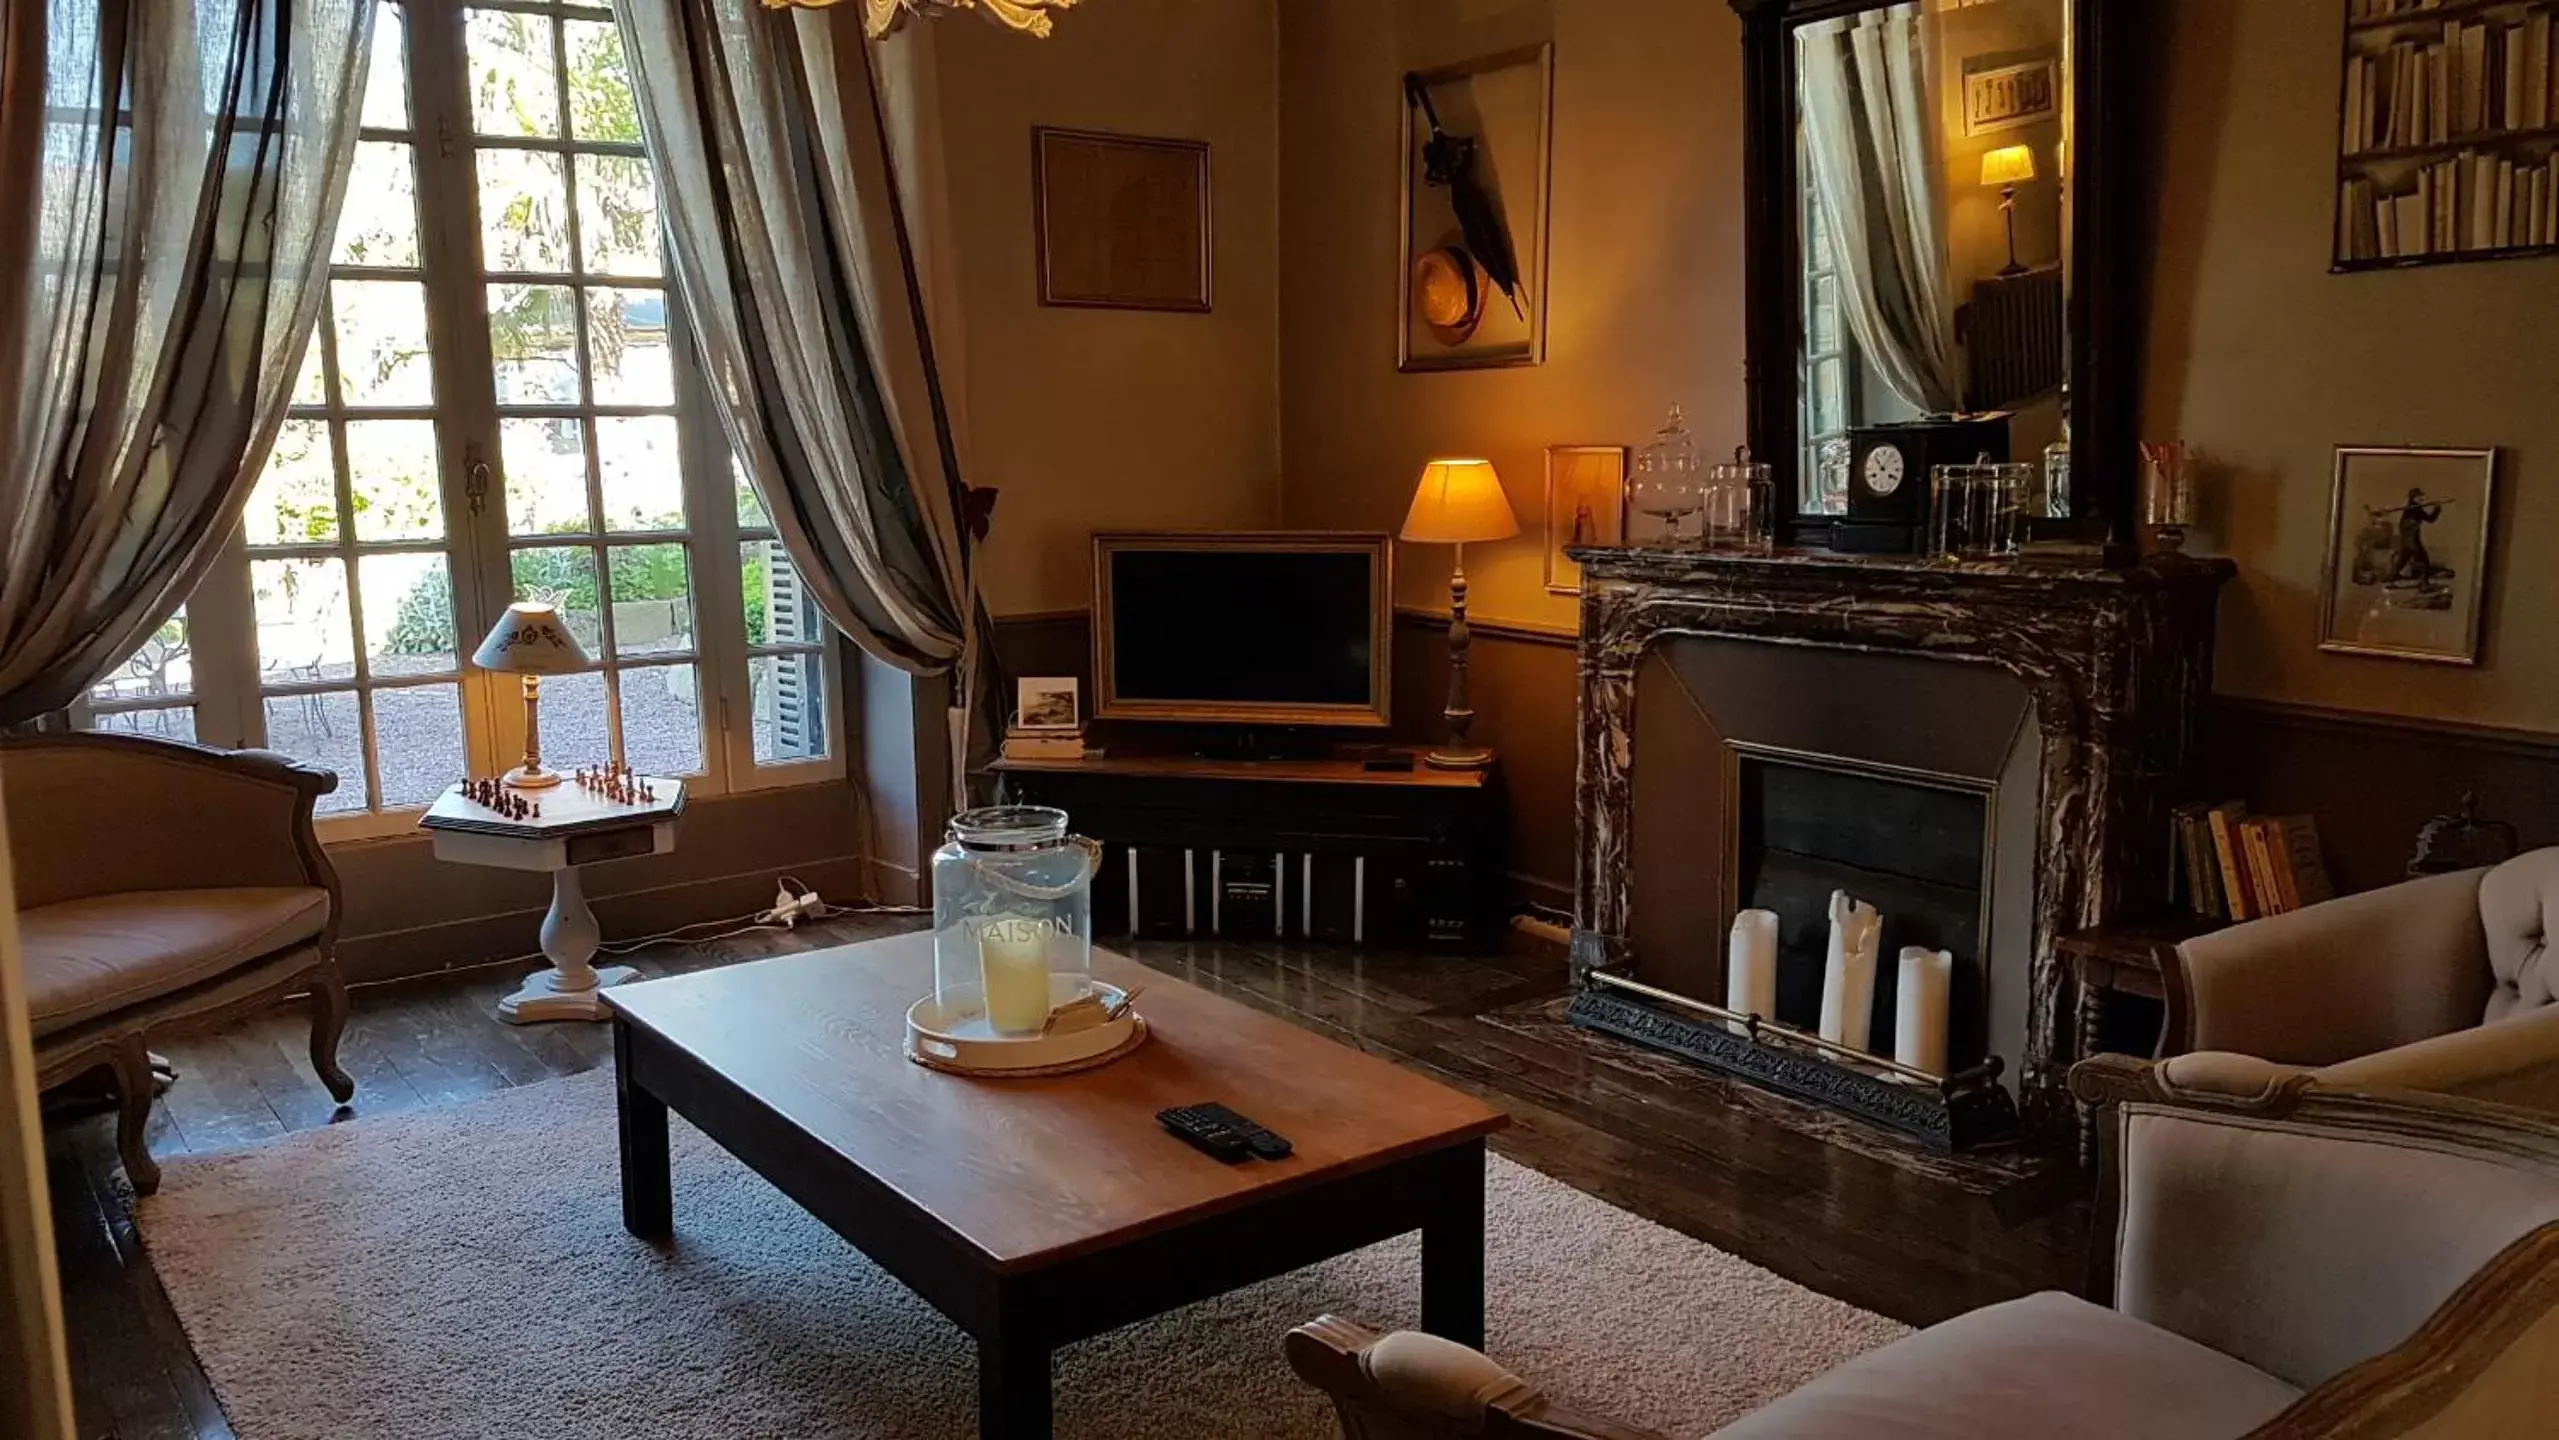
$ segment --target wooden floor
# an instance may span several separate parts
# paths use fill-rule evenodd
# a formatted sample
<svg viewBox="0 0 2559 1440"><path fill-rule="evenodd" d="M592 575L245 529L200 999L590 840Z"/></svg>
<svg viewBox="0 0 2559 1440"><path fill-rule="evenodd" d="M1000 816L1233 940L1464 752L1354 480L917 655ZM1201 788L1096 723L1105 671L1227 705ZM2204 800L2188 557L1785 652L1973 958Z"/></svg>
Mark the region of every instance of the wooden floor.
<svg viewBox="0 0 2559 1440"><path fill-rule="evenodd" d="M1148 964L1494 1100L1516 1117L1494 1147L1513 1159L1824 1292L1917 1325L2037 1289L2077 1285L2088 1209L2084 1185L2068 1164L2029 1156L1958 1165L1681 1063L1559 1022L1566 982L1560 953L1524 943L1510 954L1472 958L1221 941L1141 943L1123 948ZM159 1156L253 1144L291 1131L469 1098L610 1063L609 1031L597 1025L504 1026L492 1010L527 967L514 965L357 990L341 1058L360 1086L353 1108L336 1112L302 1059L306 1032L299 1010L269 1012L214 1034L162 1046L182 1075L156 1108L151 1141ZM109 1117L91 1115L52 1126L49 1150L82 1436L133 1440L211 1440L232 1435L134 1233ZM915 921L841 918L692 951L660 949L637 959L653 976L873 937Z"/></svg>

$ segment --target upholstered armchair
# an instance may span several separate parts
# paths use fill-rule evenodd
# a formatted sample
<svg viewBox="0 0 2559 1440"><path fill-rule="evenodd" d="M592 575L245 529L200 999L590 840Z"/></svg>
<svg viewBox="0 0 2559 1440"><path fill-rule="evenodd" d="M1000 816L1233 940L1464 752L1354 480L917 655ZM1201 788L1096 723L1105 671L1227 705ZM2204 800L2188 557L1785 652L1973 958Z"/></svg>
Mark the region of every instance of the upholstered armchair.
<svg viewBox="0 0 2559 1440"><path fill-rule="evenodd" d="M155 1084L147 1046L155 1036L214 1026L301 989L314 999L310 1057L317 1076L341 1105L353 1097L354 1084L335 1059L348 999L333 953L340 912L338 881L313 832L314 804L336 786L334 774L267 751L223 752L132 735L55 734L0 741L0 767L40 1088L102 1068L112 1073L120 1103L118 1141L128 1177L139 1192L155 1190L160 1175L144 1140Z"/></svg>
<svg viewBox="0 0 2559 1440"><path fill-rule="evenodd" d="M2165 1052L2229 1051L2311 1071L2324 1081L2350 1088L2405 1087L2559 1111L2559 958L2551 952L2549 932L2559 921L2559 847L2526 853L2495 867L2422 878L2236 926L2182 944L2165 976L2169 1015Z"/></svg>
<svg viewBox="0 0 2559 1440"><path fill-rule="evenodd" d="M2559 1409L2559 1120L2527 1110L2414 1092L2337 1093L2296 1071L2236 1056L2210 1054L2156 1064L2110 1055L2080 1065L2072 1087L2107 1113L2108 1186L2096 1248L2115 1263L2096 1303L2050 1292L1974 1311L1869 1353L1715 1432L1715 1440L1860 1436L1958 1440L2183 1440L2548 1434ZM1290 1333L1285 1349L1298 1374L1331 1394L1348 1440L1669 1440L1659 1434L1573 1412L1480 1353L1424 1334L1376 1334L1330 1316Z"/></svg>

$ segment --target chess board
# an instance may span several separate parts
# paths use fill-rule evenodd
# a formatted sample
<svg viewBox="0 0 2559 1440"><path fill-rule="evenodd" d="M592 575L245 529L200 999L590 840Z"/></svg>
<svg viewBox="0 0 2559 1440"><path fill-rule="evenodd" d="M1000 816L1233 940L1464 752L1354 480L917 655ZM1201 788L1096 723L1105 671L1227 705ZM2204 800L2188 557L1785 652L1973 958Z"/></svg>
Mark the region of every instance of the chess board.
<svg viewBox="0 0 2559 1440"><path fill-rule="evenodd" d="M674 820L683 813L686 792L681 780L659 777L637 777L656 793L656 800L620 804L570 782L536 792L520 792L541 802L542 816L515 819L467 798L461 782L449 787L420 821L421 828L529 839L547 839Z"/></svg>

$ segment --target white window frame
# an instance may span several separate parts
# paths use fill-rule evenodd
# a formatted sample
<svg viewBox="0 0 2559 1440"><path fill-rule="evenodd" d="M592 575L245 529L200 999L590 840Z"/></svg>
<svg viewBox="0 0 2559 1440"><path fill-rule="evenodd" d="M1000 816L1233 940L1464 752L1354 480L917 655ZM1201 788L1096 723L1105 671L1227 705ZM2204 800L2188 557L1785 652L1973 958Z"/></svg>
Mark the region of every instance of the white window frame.
<svg viewBox="0 0 2559 1440"><path fill-rule="evenodd" d="M485 280L464 37L466 10L502 10L610 23L611 10L574 0L384 0L377 27L393 39L406 31L410 129L363 131L363 138L409 145L413 159L434 393L430 415L437 429L459 674L459 684L465 760L473 776L498 775L521 759L522 707L518 677L481 671L468 658L512 598L512 554L529 543L584 547L594 558L603 638L591 668L607 674L609 734L620 743L619 672L675 661L695 666L703 771L685 779L696 796L840 781L847 772L848 724L841 644L829 629L809 644L748 644L740 561L741 535L738 494L715 401L693 353L670 263L653 282L666 298L687 523L681 530L608 530L588 427L590 531L538 541L509 536L486 294L495 284L617 284L611 277L513 274ZM236 530L188 603L191 694L76 703L71 718L80 725L139 710L192 706L196 739L215 746L260 747L267 741L249 546ZM630 544L681 544L686 550L693 620L692 655L613 655L610 548ZM812 654L821 674L824 756L756 762L751 665L759 656ZM342 554L348 569L357 676L312 687L364 695L386 687L368 675L355 557L373 549L356 541L339 390L332 365L325 407L296 408L306 418L330 417L340 538L323 546L263 547L256 554ZM324 842L413 832L423 806L382 807L370 700L366 700L363 744L374 807L319 817ZM570 139L565 124L558 139L506 138L509 147L552 153L636 153L636 147ZM550 408L585 419L625 408L591 403ZM332 279L379 277L379 267L333 267ZM603 758L552 754L545 759L573 766ZM567 224L578 224L575 185L568 189ZM324 320L311 345L333 344Z"/></svg>

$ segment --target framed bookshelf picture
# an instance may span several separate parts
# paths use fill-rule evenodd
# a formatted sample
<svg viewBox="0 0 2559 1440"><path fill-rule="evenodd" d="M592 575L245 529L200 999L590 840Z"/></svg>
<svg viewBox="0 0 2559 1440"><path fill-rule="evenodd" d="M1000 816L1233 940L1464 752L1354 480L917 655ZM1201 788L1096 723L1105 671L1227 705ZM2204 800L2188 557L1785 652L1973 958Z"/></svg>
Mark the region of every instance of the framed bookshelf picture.
<svg viewBox="0 0 2559 1440"><path fill-rule="evenodd" d="M2559 254L2559 0L2346 0L2333 270L2350 271Z"/></svg>

